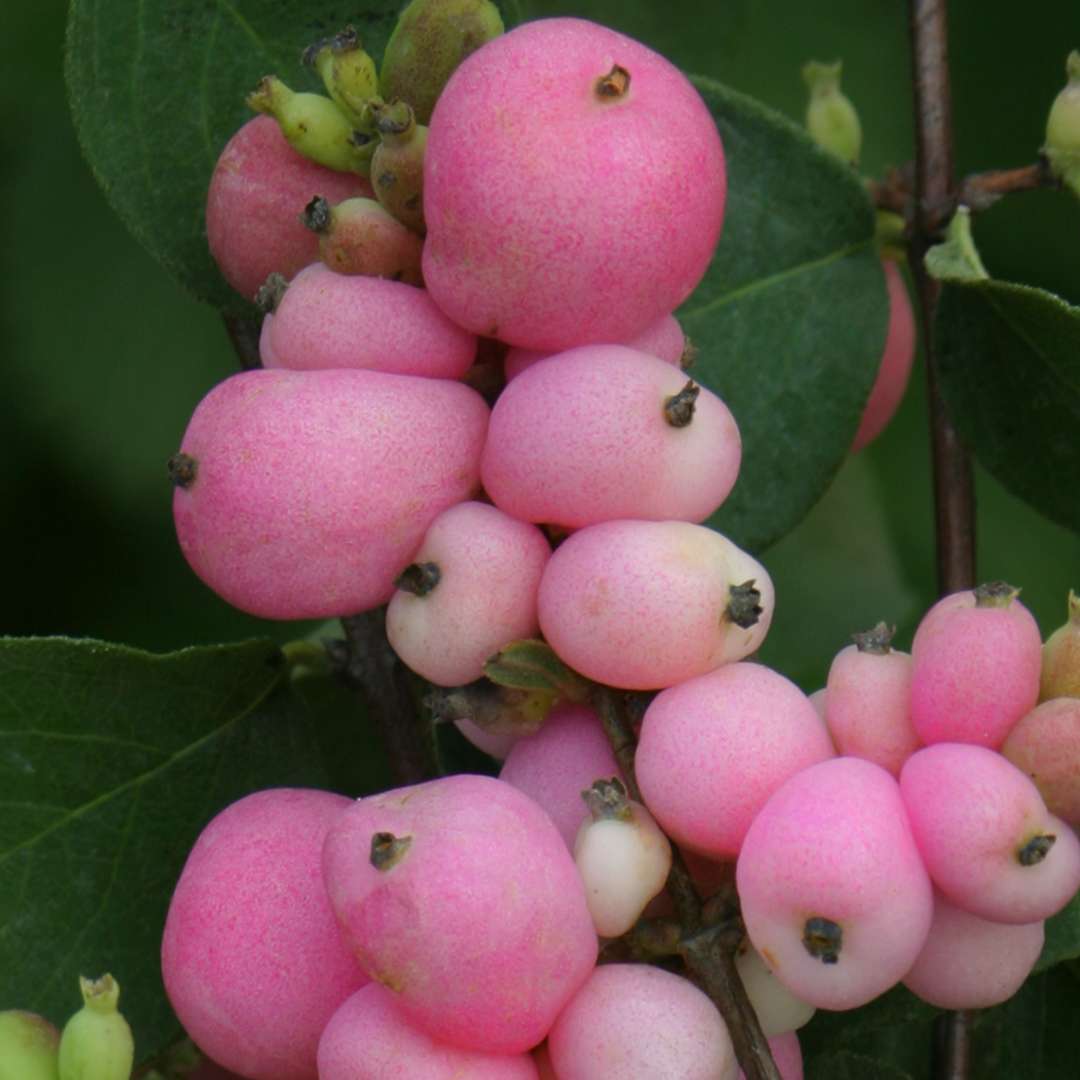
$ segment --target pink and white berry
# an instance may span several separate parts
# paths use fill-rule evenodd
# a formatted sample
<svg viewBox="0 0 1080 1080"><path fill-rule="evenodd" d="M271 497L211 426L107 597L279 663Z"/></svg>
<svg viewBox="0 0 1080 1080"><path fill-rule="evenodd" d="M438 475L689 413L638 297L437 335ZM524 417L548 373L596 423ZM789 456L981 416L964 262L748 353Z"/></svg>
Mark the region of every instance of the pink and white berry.
<svg viewBox="0 0 1080 1080"><path fill-rule="evenodd" d="M988 921L953 905L937 893L933 922L926 942L915 963L902 980L904 985L923 1000L944 1009L974 1009L998 1005L1013 996L1033 969L1044 944L1044 922L1009 924Z"/></svg>
<svg viewBox="0 0 1080 1080"><path fill-rule="evenodd" d="M219 595L239 609L270 619L327 618L369 609L390 600L397 575L408 565L430 522L445 508L470 497L476 489L489 409L477 393L460 383L369 371L256 371L234 375L213 389L198 406L170 467L176 486L173 507L179 544L196 574Z"/></svg>
<svg viewBox="0 0 1080 1080"><path fill-rule="evenodd" d="M566 664L595 681L627 689L650 689L670 686L745 656L759 642L758 625L772 615L766 604L772 587L763 568L753 575L755 589L745 588L745 571L732 575L729 541L707 527L678 521L656 522L630 520L600 523L575 532L555 550L542 576L538 599L539 621L544 637Z"/></svg>
<svg viewBox="0 0 1080 1080"><path fill-rule="evenodd" d="M715 123L696 90L674 66L645 46L610 29L578 19L559 18L527 23L477 49L455 72L442 92L431 119L424 167L424 208L428 231L423 258L424 279L435 300L455 321L473 332L525 348L556 351L581 344L626 341L685 301L703 276L719 237L726 195L725 157Z"/></svg>
<svg viewBox="0 0 1080 1080"><path fill-rule="evenodd" d="M190 853L170 903L162 944L162 974L168 997L185 1030L202 1051L226 1068L257 1080L316 1080L316 1050L322 1030L340 1004L368 981L347 948L325 893L321 871L322 844L329 827L351 805L348 798L318 790L270 789L247 796L223 810L206 826Z"/></svg>
<svg viewBox="0 0 1080 1080"><path fill-rule="evenodd" d="M681 367L687 354L687 339L674 315L666 314L628 341L615 343L627 346L636 351L655 356L669 364ZM508 382L540 360L559 354L548 351L512 348L507 351L504 361L504 374Z"/></svg>
<svg viewBox="0 0 1080 1080"><path fill-rule="evenodd" d="M995 748L1003 742L1012 726L1037 704L1043 647L1038 626L1031 614L1015 597L1017 590L997 582L975 590L951 594L938 601L921 620L912 644L911 712L914 729L923 743L964 742Z"/></svg>
<svg viewBox="0 0 1080 1080"><path fill-rule="evenodd" d="M573 850L579 828L589 815L581 794L598 779L623 778L610 744L596 712L587 705L560 704L553 708L538 732L518 738L506 757L498 778L522 791L543 808L559 830L569 850Z"/></svg>
<svg viewBox="0 0 1080 1080"><path fill-rule="evenodd" d="M1075 828L1080 828L1080 698L1066 697L1045 701L1023 717L1013 728L1001 748L1001 753L1034 782L1050 812L1066 821Z"/></svg>
<svg viewBox="0 0 1080 1080"><path fill-rule="evenodd" d="M586 979L597 957L597 940L577 869L557 829L538 805L511 785L484 776L456 775L362 799L343 813L329 832L324 849L324 877L332 905L355 955L371 977L392 991L403 1014L433 1040L501 1055L522 1053L540 1042L565 1004Z"/></svg>
<svg viewBox="0 0 1080 1080"><path fill-rule="evenodd" d="M924 943L932 917L933 891L910 828L896 780L884 769L861 759L840 757L814 765L788 780L766 803L746 835L736 868L736 882L749 938L770 970L798 997L819 1008L850 1009L866 1003L896 984L911 966Z"/></svg>
<svg viewBox="0 0 1080 1080"><path fill-rule="evenodd" d="M260 352L264 367L309 370L333 368L377 370L399 374L451 379L460 378L472 364L478 347L476 338L453 323L439 310L423 289L398 281L371 276L338 274L319 262L305 267L292 279L272 314L265 316L260 338Z"/></svg>
<svg viewBox="0 0 1080 1080"><path fill-rule="evenodd" d="M984 747L959 743L939 743L916 752L904 765L900 779L902 795L924 863L935 884L953 904L991 921L1026 924L1046 919L1066 905L1080 887L1080 841L1069 826L1050 814L1032 781L1004 757Z"/></svg>
<svg viewBox="0 0 1080 1080"><path fill-rule="evenodd" d="M736 955L735 963L738 974L764 1033L768 1037L794 1031L808 1023L816 1011L814 1006L798 997L773 975L755 948L747 942Z"/></svg>
<svg viewBox="0 0 1080 1080"><path fill-rule="evenodd" d="M575 528L606 520L629 519L703 521L723 503L736 481L741 457L741 437L731 412L718 396L688 380L683 371L652 356L618 345L595 345L572 349L530 367L507 386L494 407L482 461L484 490L501 509L523 520Z"/></svg>
<svg viewBox="0 0 1080 1080"><path fill-rule="evenodd" d="M318 1046L318 1080L464 1080L538 1080L540 1073L529 1054L500 1055L457 1048L438 1043L408 1022L397 1007L392 992L373 982L364 987L342 1004L325 1028Z"/></svg>
<svg viewBox="0 0 1080 1080"><path fill-rule="evenodd" d="M491 505L470 501L448 508L431 524L409 567L404 571L386 612L386 635L395 652L414 671L438 686L459 686L481 678L485 662L509 642L537 635L536 596L541 575L552 550L539 528L513 518Z"/></svg>
<svg viewBox="0 0 1080 1080"><path fill-rule="evenodd" d="M660 692L646 710L634 763L643 800L668 835L682 846L717 859L736 859L750 824L771 795L783 782L803 769L834 756L831 742L807 696L787 678L761 664L745 662L728 664Z"/></svg>
<svg viewBox="0 0 1080 1080"><path fill-rule="evenodd" d="M549 1054L559 1080L695 1080L735 1080L738 1069L730 1036L719 1012L704 993L684 978L652 966L637 964L609 964L598 967L557 1019L548 1039Z"/></svg>

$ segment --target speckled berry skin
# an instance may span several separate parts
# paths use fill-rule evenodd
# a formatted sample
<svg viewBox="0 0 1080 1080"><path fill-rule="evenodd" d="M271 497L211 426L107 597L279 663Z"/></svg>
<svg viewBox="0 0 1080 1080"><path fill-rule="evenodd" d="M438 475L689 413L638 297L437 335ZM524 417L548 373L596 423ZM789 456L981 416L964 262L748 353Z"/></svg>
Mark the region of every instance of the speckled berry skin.
<svg viewBox="0 0 1080 1080"><path fill-rule="evenodd" d="M736 1080L737 1066L729 1033L717 1009L703 992L685 978L645 964L607 964L599 966L559 1017L548 1038L550 1058L560 1080L710 1080Z"/></svg>
<svg viewBox="0 0 1080 1080"><path fill-rule="evenodd" d="M951 904L941 894L936 894L934 917L927 940L915 963L903 979L904 985L922 999L940 1008L958 1010L990 1007L1001 1003L1013 996L1033 969L1044 944L1044 923L1004 924L983 919Z"/></svg>
<svg viewBox="0 0 1080 1080"><path fill-rule="evenodd" d="M243 125L226 144L214 169L207 197L206 224L209 249L229 285L250 301L269 274L277 272L289 277L319 258L319 237L304 226L300 219L306 203L319 194L332 203L371 194L370 184L360 176L330 170L298 154L284 138L276 120L269 116L257 116Z"/></svg>
<svg viewBox="0 0 1080 1080"><path fill-rule="evenodd" d="M771 794L786 780L804 768L833 757L833 748L812 704L797 686L780 674L758 663L733 663L661 691L646 710L635 757L636 773L644 801L667 834L679 844L716 859L734 859L738 854L748 827Z"/></svg>
<svg viewBox="0 0 1080 1080"><path fill-rule="evenodd" d="M401 282L376 277L339 274L318 263L305 267L290 283L275 312L265 317L260 338L260 353L264 367L303 370L335 368L364 369L437 378L456 379L463 375L475 359L477 339L454 324L437 308L423 289Z"/></svg>
<svg viewBox="0 0 1080 1080"><path fill-rule="evenodd" d="M575 528L603 521L628 519L704 521L722 504L736 482L741 458L741 440L734 417L722 400L701 386L688 425L676 428L665 418L665 404L688 385L683 371L653 356L619 345L592 345L569 350L530 367L507 386L495 404L482 459L482 479L485 490L500 509L523 520Z"/></svg>
<svg viewBox="0 0 1080 1080"><path fill-rule="evenodd" d="M1013 728L1001 748L1001 753L1034 782L1050 812L1070 823L1075 828L1080 828L1080 698L1056 698L1044 702L1023 717Z"/></svg>
<svg viewBox="0 0 1080 1080"><path fill-rule="evenodd" d="M339 818L327 836L323 856L324 878L332 905L358 960L371 977L393 991L402 1013L435 1040L490 1053L517 1054L536 1046L596 963L597 941L576 867L557 829L537 804L509 784L483 776L457 775L377 795L357 802ZM378 832L412 839L399 861L381 871L371 864L372 837Z"/></svg>
<svg viewBox="0 0 1080 1080"><path fill-rule="evenodd" d="M750 940L774 975L802 1000L822 1009L849 1009L867 1003L897 983L913 963L927 936L933 912L933 891L912 834L896 780L881 767L857 758L836 758L807 768L787 781L768 801L748 830L737 864L736 883ZM828 919L842 930L842 943L835 963L827 963L807 949L803 939L809 918Z"/></svg>
<svg viewBox="0 0 1080 1080"><path fill-rule="evenodd" d="M720 234L726 191L723 148L713 119L694 87L673 65L643 45L612 30L582 20L562 18L529 22L481 47L454 72L432 114L425 161L424 206L428 232L423 257L424 279L435 300L456 322L478 334L526 348L555 351L586 343L626 341L685 301L705 272ZM631 76L625 94L603 95L596 87L618 65Z"/></svg>
<svg viewBox="0 0 1080 1080"><path fill-rule="evenodd" d="M318 1047L318 1080L470 1080L538 1080L537 1068L529 1054L495 1055L447 1046L436 1042L408 1022L396 1007L393 993L371 982L343 1003L325 1028Z"/></svg>
<svg viewBox="0 0 1080 1080"><path fill-rule="evenodd" d="M180 546L196 574L226 601L249 613L272 619L331 617L370 609L389 600L397 574L408 564L428 525L442 510L474 494L489 411L480 396L460 383L369 371L256 371L237 374L214 388L195 411L180 448L197 463L194 481L175 490L173 509Z"/></svg>
<svg viewBox="0 0 1080 1080"><path fill-rule="evenodd" d="M763 567L743 552L735 561L730 540L703 526L683 522L612 521L586 527L575 532L554 551L542 577L538 599L539 621L544 637L566 664L597 682L628 689L665 688L743 657L757 647L772 615L772 584ZM756 624L745 630L725 617L732 585L755 579L761 591L762 613ZM751 562L758 570L746 573Z"/></svg>
<svg viewBox="0 0 1080 1080"><path fill-rule="evenodd" d="M321 875L321 849L329 826L350 806L350 799L327 792L302 789L272 789L252 794L221 811L204 829L188 857L170 904L162 944L162 974L169 999L184 1028L200 1049L226 1069L259 1080L316 1080L316 1050L323 1027L343 1001L368 981L347 949L326 896Z"/></svg>
<svg viewBox="0 0 1080 1080"><path fill-rule="evenodd" d="M915 752L905 764L899 778L903 799L924 863L936 886L953 904L991 921L1026 924L1048 918L1066 905L1080 887L1080 841L1069 826L1050 814L1032 781L999 753L975 745L942 743ZM1054 836L1053 844L1041 860L1025 866L1019 855L1033 837Z"/></svg>
<svg viewBox="0 0 1080 1080"><path fill-rule="evenodd" d="M1038 626L1028 610L1016 598L1003 607L977 607L972 590L944 596L927 612L917 629L912 646L911 710L913 727L923 743L964 742L994 748L1000 746L1015 723L1035 706L1038 697L1043 645Z"/></svg>

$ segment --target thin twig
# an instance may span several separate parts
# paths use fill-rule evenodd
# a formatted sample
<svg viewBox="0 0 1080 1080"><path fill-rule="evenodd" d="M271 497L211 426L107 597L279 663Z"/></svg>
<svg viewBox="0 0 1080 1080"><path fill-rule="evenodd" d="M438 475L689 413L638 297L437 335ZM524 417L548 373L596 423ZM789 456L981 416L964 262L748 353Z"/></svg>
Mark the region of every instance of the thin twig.
<svg viewBox="0 0 1080 1080"><path fill-rule="evenodd" d="M972 587L975 580L975 517L973 467L949 417L940 391L939 358L935 336L935 317L942 287L926 273L923 261L927 248L937 239L955 204L952 127L948 61L946 0L910 0L916 142L915 215L909 227L910 263L918 286L925 333L935 504L938 587L942 594ZM950 1013L945 1020L945 1051L936 1065L938 1080L966 1080L970 1075L970 1051L969 1024L963 1013Z"/></svg>
<svg viewBox="0 0 1080 1080"><path fill-rule="evenodd" d="M736 920L728 918L716 926L703 926L701 901L680 852L673 844L673 862L667 885L675 906L681 931L678 950L693 977L721 1013L733 1042L737 1058L747 1080L781 1080L759 1022L735 968L734 951L742 935ZM634 768L635 737L621 694L608 688L597 687L595 703L630 795L636 801L642 801Z"/></svg>
<svg viewBox="0 0 1080 1080"><path fill-rule="evenodd" d="M258 317L223 313L223 320L232 345L243 370L251 370L261 366L259 348L261 321Z"/></svg>

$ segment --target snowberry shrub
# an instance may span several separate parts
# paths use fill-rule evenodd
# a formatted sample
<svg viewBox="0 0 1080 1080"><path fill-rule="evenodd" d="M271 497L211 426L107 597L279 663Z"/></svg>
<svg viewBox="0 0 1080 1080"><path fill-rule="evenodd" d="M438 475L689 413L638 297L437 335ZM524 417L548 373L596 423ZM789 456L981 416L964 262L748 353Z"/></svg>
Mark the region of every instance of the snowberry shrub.
<svg viewBox="0 0 1080 1080"><path fill-rule="evenodd" d="M481 466L484 489L500 508L520 519L574 528L608 520L630 519L703 521L721 505L735 484L741 459L741 441L735 419L720 398L689 380L679 369L653 356L618 345L596 345L571 349L530 367L507 386L494 406Z"/></svg>
<svg viewBox="0 0 1080 1080"><path fill-rule="evenodd" d="M211 391L196 410L169 468L176 486L173 509L180 546L194 571L217 593L239 609L270 619L332 617L373 608L391 598L395 578L408 564L429 523L446 508L473 495L489 410L476 392L456 382L369 371L311 371L259 370L234 375Z"/></svg>
<svg viewBox="0 0 1080 1080"><path fill-rule="evenodd" d="M881 767L860 759L840 757L814 765L795 775L776 791L753 821L743 843L736 870L737 887L749 938L773 974L801 999L820 1008L847 1009L865 1004L897 983L913 963L926 938L932 917L933 891L912 834L896 780Z"/></svg>
<svg viewBox="0 0 1080 1080"><path fill-rule="evenodd" d="M435 1040L491 1053L518 1054L540 1043L563 1006L588 975L596 960L597 941L575 865L557 829L536 803L508 784L484 776L456 775L362 799L340 815L327 836L323 857L324 877L333 908L364 971L395 993L398 1005L409 1020Z"/></svg>
<svg viewBox="0 0 1080 1080"><path fill-rule="evenodd" d="M726 194L723 150L714 122L695 89L675 67L643 45L612 30L578 19L550 19L524 24L475 51L452 75L432 114L426 158L424 204L428 232L423 263L425 281L437 303L459 323L476 333L530 349L557 350L588 343L626 341L685 301L704 274L719 236Z"/></svg>
<svg viewBox="0 0 1080 1080"><path fill-rule="evenodd" d="M212 254L227 282L239 293L250 301L272 272L289 277L319 258L319 240L300 220L306 204L319 194L333 203L372 193L368 182L358 175L330 170L301 155L289 145L272 116L256 116L239 129L223 149L211 178L206 207L207 240Z"/></svg>
<svg viewBox="0 0 1080 1080"><path fill-rule="evenodd" d="M316 1050L322 1029L341 1003L368 980L347 949L326 896L321 873L322 845L329 826L351 805L346 797L316 790L274 789L252 794L226 808L206 826L189 855L169 907L162 944L162 973L168 997L182 1025L201 1050L226 1068L258 1080L316 1080Z"/></svg>

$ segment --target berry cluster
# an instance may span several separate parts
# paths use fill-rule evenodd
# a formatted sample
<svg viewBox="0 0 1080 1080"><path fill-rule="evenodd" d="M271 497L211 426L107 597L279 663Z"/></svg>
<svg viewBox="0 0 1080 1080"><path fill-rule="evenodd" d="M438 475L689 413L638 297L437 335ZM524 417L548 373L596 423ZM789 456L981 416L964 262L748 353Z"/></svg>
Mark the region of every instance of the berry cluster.
<svg viewBox="0 0 1080 1080"><path fill-rule="evenodd" d="M1080 887L1080 843L997 747L1022 732L1038 695L1041 639L1013 592L996 586L943 600L922 622L911 659L891 649L881 628L838 657L818 707L785 677L750 660L771 624L774 587L760 562L703 524L733 489L742 455L739 430L724 402L684 373L690 350L672 313L702 278L720 234L726 191L723 148L709 113L684 75L639 43L579 19L541 20L501 36L488 3L415 1L405 10L379 74L348 32L308 50L332 97L312 102L268 78L252 98L317 165L299 158L267 116L251 121L227 146L212 182L207 215L212 250L231 284L265 303L258 369L230 377L202 401L171 464L179 542L196 573L231 604L269 618L334 617L387 604L387 638L404 663L442 691L445 712L504 763L499 779L456 775L354 801L322 791L276 790L252 794L216 816L193 848L171 904L162 949L165 988L188 1033L209 1056L251 1080L353 1080L358 1077L736 1078L730 1033L710 998L680 974L644 963L597 964L600 939L620 938L645 917L667 922L663 887L678 843L703 893L737 889L748 939L738 966L785 1077L802 1076L796 1029L818 1008L855 1008L903 979L930 1001L967 1008L1011 995L1036 961L1044 920ZM501 695L484 679L491 657L539 635L572 674L573 692ZM647 692L632 773L620 769L590 698ZM430 9L482 11L483 34L448 48ZM900 284L886 356L911 355L910 313ZM1016 752L1057 757L1039 734ZM372 187L327 167L370 172ZM417 64L407 42L430 49L431 62Z"/></svg>

